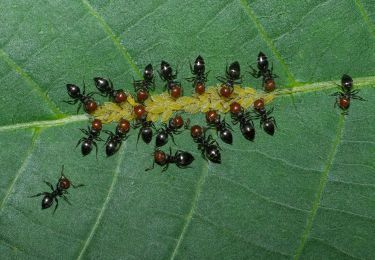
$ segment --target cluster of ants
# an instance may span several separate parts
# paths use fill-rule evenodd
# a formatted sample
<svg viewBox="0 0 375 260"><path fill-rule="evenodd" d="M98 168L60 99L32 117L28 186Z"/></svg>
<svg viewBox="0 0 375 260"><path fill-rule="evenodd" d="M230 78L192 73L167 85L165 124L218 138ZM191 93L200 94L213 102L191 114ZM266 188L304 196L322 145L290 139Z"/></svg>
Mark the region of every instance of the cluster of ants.
<svg viewBox="0 0 375 260"><path fill-rule="evenodd" d="M139 128L137 139L137 145L140 138L147 144L151 142L156 129L154 157L152 166L145 169L147 171L153 169L155 164L163 167L162 171L166 170L171 163L180 168L187 168L194 160L194 156L187 151L177 150L173 155L171 147L168 154L159 148L168 143L169 137L175 145L174 136L189 128L190 120L185 120L178 114L169 120L167 124L163 123L158 130L152 121L147 120L147 113L143 102L148 99L150 90L154 90L155 84L153 65L149 64L144 68L143 80L133 80L133 84L139 104L133 107L135 122L131 125L129 121L123 118L119 121L114 132L107 130L103 130L108 136L105 142L106 156L112 156L119 150L124 140L128 139L128 134L131 128L135 129ZM206 114L206 126L194 125L190 127L191 136L203 158L214 163L222 163L219 143L206 130L215 129L220 139L227 144L232 144L233 140L232 134L233 128L214 110L209 110ZM254 101L252 111L246 110L237 102L233 101L230 105L230 112L233 125L239 124L240 131L245 139L253 141L255 137L255 129L253 120L260 119L260 127L269 135L274 135L276 125L276 121L272 114L273 108L266 110L263 98ZM120 104L127 101L127 94L121 89L114 89L112 81L101 77L95 77L94 81L98 92L85 93L85 84L82 93L79 87L73 84L67 84L67 93L73 99L65 102L71 104L78 104L77 114L82 106L87 113L91 114L97 109L98 105L92 96L96 94L107 97L114 103ZM267 56L260 51L257 61L257 70L250 66L250 74L256 78L262 78L262 86L265 92L272 92L276 87L274 79L278 76L273 73L273 66L269 67ZM69 202L66 196L67 190L71 185L75 188L83 185L74 186L63 174L62 168L61 176L55 188L48 182L44 182L51 188L52 193L46 192L36 194L32 197L44 195L42 202L42 209L49 208L56 201L55 211L58 205L58 196ZM97 141L104 141L100 136L102 129L102 122L95 118L87 129L79 129L86 135L78 140L77 146L81 145L81 152L83 156L89 155L95 146L97 156ZM224 98L229 99L235 86L242 83L242 77L240 73L240 64L236 61L226 67L225 76L216 77L221 83L219 94ZM353 90L353 81L351 77L345 74L341 78L340 92L336 92L331 95L336 97L335 107L337 105L346 113L352 99L365 100L358 95L359 90ZM180 82L176 80L177 76L168 62L162 60L158 74L165 83L165 88L173 99L179 98L183 92ZM201 96L204 92L208 73L206 72L204 59L199 55L190 67L193 76L185 80L192 82L196 93Z"/></svg>
<svg viewBox="0 0 375 260"><path fill-rule="evenodd" d="M185 167L192 162L193 156L187 152L177 151L174 156L165 154L159 148L167 144L169 137L175 144L174 135L181 133L181 127L188 128L189 119L185 124L180 114L169 120L168 124L163 124L157 131L152 121L147 120L147 114L143 103L149 97L149 91L155 89L154 69L149 63L144 70L142 80L134 80L133 85L139 103L132 108L136 119L132 126L128 120L124 119L120 120L114 132L104 130L108 137L105 143L107 156L111 156L118 151L122 143L128 136L129 128L139 128L137 142L141 138L147 145L151 142L153 135L153 130L156 130L156 136L154 162L162 166L166 169L170 163L174 163L179 167ZM214 137L206 134L207 129L214 128L223 142L232 144L232 128L215 110L211 110L206 113L207 127L191 126L191 134L204 158L216 163L221 163L220 148ZM253 114L249 111L245 111L238 102L232 102L230 107L233 124L239 124L241 132L246 139L253 141L255 136L254 119L260 119L260 124L268 134L273 135L275 130L276 120L270 115L274 109L266 110L264 100L260 99L255 101ZM111 80L95 76L94 81L98 92L92 92L86 95L84 89L82 94L78 86L71 84L67 84L68 95L74 100L64 101L70 104L75 104L79 102L78 111L82 105L87 113L95 112L97 105L92 96L96 94L109 97L111 101L119 104L126 101L127 96L122 89L115 90ZM219 92L222 97L229 98L233 91L234 86L242 83L239 63L235 61L226 68L224 77L220 76L216 77L222 84ZM102 130L102 122L96 118L87 129L79 129L86 135L78 141L77 146L81 144L81 151L84 156L89 154L95 146L97 154L97 141L104 141L99 137ZM161 78L165 83L165 87L173 99L179 98L183 92L180 82L176 80L177 76L168 62L162 61L158 72ZM269 67L266 55L260 51L257 62L258 70L252 68L251 75L257 78L262 77L262 85L267 92L275 89L275 75ZM193 77L185 79L193 84L196 93L201 96L205 91L205 84L207 80L207 74L204 59L199 55L190 67Z"/></svg>

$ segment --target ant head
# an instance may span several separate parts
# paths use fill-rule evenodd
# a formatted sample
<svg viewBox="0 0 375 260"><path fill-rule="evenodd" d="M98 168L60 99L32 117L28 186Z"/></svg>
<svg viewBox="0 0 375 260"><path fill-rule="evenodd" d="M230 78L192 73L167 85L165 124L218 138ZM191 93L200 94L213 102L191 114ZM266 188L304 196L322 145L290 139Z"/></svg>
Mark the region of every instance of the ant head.
<svg viewBox="0 0 375 260"><path fill-rule="evenodd" d="M167 156L164 152L159 149L156 149L154 152L154 159L155 163L161 166L164 166L167 162Z"/></svg>

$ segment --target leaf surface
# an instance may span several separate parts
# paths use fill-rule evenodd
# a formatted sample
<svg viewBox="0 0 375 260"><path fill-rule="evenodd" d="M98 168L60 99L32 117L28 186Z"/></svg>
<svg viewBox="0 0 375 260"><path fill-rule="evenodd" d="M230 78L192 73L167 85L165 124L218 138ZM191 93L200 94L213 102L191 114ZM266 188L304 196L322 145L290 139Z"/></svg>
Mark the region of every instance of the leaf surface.
<svg viewBox="0 0 375 260"><path fill-rule="evenodd" d="M336 1L187 1L22 1L1 2L0 73L3 93L0 104L1 177L0 188L0 250L3 259L49 259L53 258L102 259L135 258L149 259L310 258L370 259L374 256L375 212L375 137L373 101L375 97L375 6L371 0ZM278 77L279 90L272 104L278 127L274 137L269 136L257 126L255 143L245 141L236 127L233 146L222 144L222 165L214 165L202 159L187 131L179 135L173 148L191 151L195 157L192 167L182 171L173 165L163 174L158 166L152 171L144 172L152 163L152 147L140 142L136 148L137 132L133 130L117 155L105 159L103 146L100 142L98 161L93 154L83 158L75 145L83 134L77 129L86 127L88 119L84 114L75 115L76 108L60 101L68 99L65 83L86 84L89 91L94 89L92 78L98 76L111 78L116 87L132 91L132 78L140 79L143 67L150 62L156 69L163 58L179 71L179 79L191 76L188 64L199 54L204 57L209 74L208 85L217 84L215 77L225 73L225 65L237 60L241 63L245 86L260 87L260 81L248 75L248 63L254 66L259 50L267 54ZM72 207L60 198L58 211L40 209L41 198L27 198L31 195L50 190L42 181L57 182L62 164L66 174L75 184L84 183L85 187L69 190ZM338 90L335 85L344 73L350 73L366 102L353 101L347 116L342 115L329 95ZM192 123L203 124L203 115L191 117ZM185 95L190 95L190 84L184 81ZM156 92L161 92L163 84L158 78Z"/></svg>

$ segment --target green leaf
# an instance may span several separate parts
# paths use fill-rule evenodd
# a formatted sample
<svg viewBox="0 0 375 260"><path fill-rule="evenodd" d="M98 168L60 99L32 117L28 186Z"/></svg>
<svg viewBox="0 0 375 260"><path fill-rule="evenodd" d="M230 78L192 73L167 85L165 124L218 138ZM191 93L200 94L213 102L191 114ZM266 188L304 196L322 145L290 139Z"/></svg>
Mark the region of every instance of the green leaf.
<svg viewBox="0 0 375 260"><path fill-rule="evenodd" d="M102 259L136 258L147 259L187 259L310 258L337 259L350 258L369 259L374 257L375 219L375 137L373 101L375 97L375 6L371 0L335 1L171 1L16 1L1 2L0 53L0 75L2 82L0 129L1 150L0 215L0 250L2 259L49 259L53 258ZM191 168L183 170L172 165L162 174L160 166L149 172L143 170L152 164L152 147L140 142L136 148L137 131L133 130L119 152L111 158L105 158L103 143L99 145L98 159L92 154L84 158L75 146L88 122L86 115L75 115L76 108L60 101L68 99L65 84L86 82L88 91L95 89L91 78L98 76L111 78L116 87L132 91L132 78L139 79L144 66L151 62L156 69L162 58L179 70L179 80L191 76L188 64L200 54L204 57L209 74L209 86L217 83L215 76L224 74L225 66L237 59L242 66L244 85L260 87L261 82L248 74L248 64L254 64L261 49L273 63L279 90L272 104L278 127L274 137L269 136L257 126L255 143L244 141L236 125L233 146L220 143L223 149L221 166L209 163L202 159L187 131L178 136L172 148L191 151L196 156ZM69 190L71 206L61 199L56 214L52 214L53 209L40 210L41 198L27 198L31 195L50 190L42 181L57 182L63 164L65 175L77 184L84 183L84 187ZM338 90L336 86L344 72L351 75L365 102L353 100L347 116L342 115L330 94ZM192 117L192 123L204 123L202 115ZM186 95L190 94L190 84L182 80ZM157 78L158 92L162 91L162 82ZM104 129L113 129L113 124Z"/></svg>

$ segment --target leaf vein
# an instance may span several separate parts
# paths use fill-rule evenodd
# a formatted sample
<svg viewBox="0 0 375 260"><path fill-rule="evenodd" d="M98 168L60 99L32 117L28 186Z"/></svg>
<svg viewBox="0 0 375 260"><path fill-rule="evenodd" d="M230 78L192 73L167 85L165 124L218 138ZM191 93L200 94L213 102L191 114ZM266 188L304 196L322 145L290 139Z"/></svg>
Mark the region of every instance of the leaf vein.
<svg viewBox="0 0 375 260"><path fill-rule="evenodd" d="M322 173L315 200L313 202L311 212L307 219L307 222L304 230L302 234L300 245L298 247L294 256L294 259L299 259L302 253L313 226L313 223L318 210L319 209L321 200L328 180L328 176L335 158L338 148L342 138L345 119L344 121L345 116L341 114L339 118L336 136L332 148L332 150L329 154L326 163L324 171Z"/></svg>
<svg viewBox="0 0 375 260"><path fill-rule="evenodd" d="M367 13L360 0L355 0L355 4L359 10L361 14L361 15L368 26L370 31L371 31L373 37L375 37L375 27L371 20L370 19Z"/></svg>
<svg viewBox="0 0 375 260"><path fill-rule="evenodd" d="M21 166L15 175L15 176L2 201L0 205L0 213L2 213L4 208L5 208L6 201L10 198L9 197L13 190L16 183L20 176L22 172L24 172L31 157L35 147L36 142L40 135L41 131L42 130L34 130L31 140L31 144L27 152L24 160L21 165Z"/></svg>
<svg viewBox="0 0 375 260"><path fill-rule="evenodd" d="M171 256L170 259L175 259L177 255L179 249L181 245L191 221L196 209L198 200L202 190L203 184L205 183L208 173L209 166L208 163L204 163L205 169L206 170L202 170L195 188L195 192L188 214L185 218L185 221L182 227L182 229L177 241L175 247Z"/></svg>
<svg viewBox="0 0 375 260"><path fill-rule="evenodd" d="M272 40L268 35L263 26L258 20L254 12L249 3L245 0L240 0L240 2L242 6L252 22L253 22L257 29L261 37L272 51L276 58L280 63L287 75L288 79L292 83L296 81L292 73L289 69L285 61L281 55L276 48Z"/></svg>
<svg viewBox="0 0 375 260"><path fill-rule="evenodd" d="M53 114L57 117L62 116L64 115L58 107L52 100L48 98L41 86L35 82L29 74L25 71L13 60L11 58L3 49L0 49L0 57L5 61L8 66L12 68L15 72L21 76L25 81L35 92L38 95L44 100L46 104Z"/></svg>
<svg viewBox="0 0 375 260"><path fill-rule="evenodd" d="M262 200L272 204L274 204L283 208L286 208L295 211L303 212L305 213L309 213L310 211L292 206L281 202L276 201L253 190L246 186L240 183L234 181L228 178L224 177L220 175L212 175L212 177L216 177L216 178L224 180L232 184L240 187L244 189Z"/></svg>
<svg viewBox="0 0 375 260"><path fill-rule="evenodd" d="M102 16L97 12L89 2L88 0L81 0L84 5L92 16L96 19L104 31L110 38L116 47L120 52L127 62L131 67L137 75L137 76L142 77L142 73L141 72L127 50L124 45L122 45L120 40L116 34L115 36L115 34L111 28L106 22Z"/></svg>
<svg viewBox="0 0 375 260"><path fill-rule="evenodd" d="M214 222L206 217L204 217L200 214L196 214L196 216L200 218L203 221L215 227L220 230L225 234L227 234L238 240L239 240L248 244L264 250L265 251L272 253L275 253L279 255L285 256L289 258L290 256L288 254L271 249L264 246L256 243L256 242L245 239L245 238L234 231L228 228L229 227L222 226Z"/></svg>
<svg viewBox="0 0 375 260"><path fill-rule="evenodd" d="M107 208L107 206L110 200L115 186L117 182L118 177L120 170L120 166L122 161L124 157L124 154L126 143L125 141L119 152L118 157L117 166L114 173L112 180L112 182L109 188L106 198L98 215L94 224L91 229L87 238L77 258L77 259L81 259L86 251L96 231Z"/></svg>

